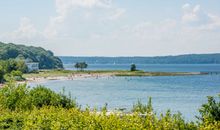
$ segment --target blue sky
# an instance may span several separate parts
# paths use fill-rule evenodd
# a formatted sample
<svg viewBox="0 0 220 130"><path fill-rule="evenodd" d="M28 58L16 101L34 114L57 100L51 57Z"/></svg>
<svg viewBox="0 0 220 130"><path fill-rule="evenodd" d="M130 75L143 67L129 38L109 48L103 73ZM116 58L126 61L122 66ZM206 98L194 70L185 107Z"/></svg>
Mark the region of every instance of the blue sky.
<svg viewBox="0 0 220 130"><path fill-rule="evenodd" d="M0 15L2 19L0 21L0 41L9 42L28 45L39 46L52 50L57 55L90 56L146 56L169 55L173 55L195 53L216 53L220 52L220 0L137 0L51 0L37 0L33 1L27 0L4 0L0 1L1 9Z"/></svg>

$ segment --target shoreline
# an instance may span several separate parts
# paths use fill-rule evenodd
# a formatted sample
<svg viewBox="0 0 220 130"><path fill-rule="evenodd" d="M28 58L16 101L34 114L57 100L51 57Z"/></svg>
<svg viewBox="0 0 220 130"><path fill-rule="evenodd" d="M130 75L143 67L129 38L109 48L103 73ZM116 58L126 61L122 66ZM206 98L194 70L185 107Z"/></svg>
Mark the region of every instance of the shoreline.
<svg viewBox="0 0 220 130"><path fill-rule="evenodd" d="M58 80L62 81L63 80L75 80L89 78L94 78L96 79L104 77L115 77L115 75L111 74L70 74L72 75L64 76L57 76L41 77L36 77L36 78L34 77L26 78L26 80L21 82L42 82L47 81Z"/></svg>
<svg viewBox="0 0 220 130"><path fill-rule="evenodd" d="M66 80L73 80L89 78L94 78L96 79L104 77L148 77L167 76L190 76L203 75L207 75L207 74L199 72L153 72L135 71L117 70L109 70L85 71L80 71L62 70L42 70L37 73L32 73L24 74L23 77L27 80L21 81L17 81L18 84L27 83L32 83L36 82L37 83L50 81L55 80L63 81ZM0 84L0 88L4 87L4 84Z"/></svg>
<svg viewBox="0 0 220 130"><path fill-rule="evenodd" d="M197 72L151 72L135 71L135 72L119 70L117 71L81 71L76 71L58 70L51 70L47 71L42 71L38 73L23 74L26 80L21 82L24 82L22 83L29 82L42 82L52 80L73 80L81 78L95 78L97 79L103 77L142 77L161 76L187 76L200 75L204 75L203 73Z"/></svg>

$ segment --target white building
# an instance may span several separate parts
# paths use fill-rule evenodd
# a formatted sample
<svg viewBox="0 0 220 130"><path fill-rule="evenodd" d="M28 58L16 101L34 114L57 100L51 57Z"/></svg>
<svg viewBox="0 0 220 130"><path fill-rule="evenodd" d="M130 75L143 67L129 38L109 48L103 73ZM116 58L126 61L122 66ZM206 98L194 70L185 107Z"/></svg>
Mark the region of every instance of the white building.
<svg viewBox="0 0 220 130"><path fill-rule="evenodd" d="M26 64L28 68L28 72L37 71L39 70L39 63L35 62L30 62L32 63L26 63Z"/></svg>

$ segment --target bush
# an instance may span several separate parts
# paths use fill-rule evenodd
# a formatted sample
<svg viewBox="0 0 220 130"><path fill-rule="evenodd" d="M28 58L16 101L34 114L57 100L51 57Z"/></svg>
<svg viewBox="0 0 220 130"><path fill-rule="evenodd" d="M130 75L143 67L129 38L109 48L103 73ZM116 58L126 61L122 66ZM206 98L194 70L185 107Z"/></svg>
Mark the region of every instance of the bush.
<svg viewBox="0 0 220 130"><path fill-rule="evenodd" d="M218 103L213 97L209 96L208 97L208 101L207 103L202 105L202 106L199 110L201 116L197 118L199 118L202 122L208 122L206 121L213 123L215 121L220 121L220 99L219 101L218 99ZM220 98L220 94L219 96L219 100Z"/></svg>
<svg viewBox="0 0 220 130"><path fill-rule="evenodd" d="M24 62L25 61L20 61L9 59L10 60L1 61L0 59L0 83L2 83L6 81L16 80L17 81L21 81L25 80L22 76L23 73L27 72L27 67Z"/></svg>
<svg viewBox="0 0 220 130"><path fill-rule="evenodd" d="M59 106L67 108L76 107L75 101L71 100L71 98L67 98L64 94L58 94L51 90L42 86L37 86L39 87L33 88L30 92L30 96L31 102L32 102L34 106L38 107L47 106Z"/></svg>
<svg viewBox="0 0 220 130"><path fill-rule="evenodd" d="M1 89L0 90L0 105L3 107L11 110L15 110L17 108L25 109L27 108L25 107L30 105L30 102L27 102L28 97L28 93L29 91L25 84L22 84L17 87L13 84L11 83L9 84L8 84L4 87Z"/></svg>
<svg viewBox="0 0 220 130"><path fill-rule="evenodd" d="M148 113L152 113L153 111L152 102L152 98L150 97L148 101L148 104L146 105L144 105L139 99L137 103L133 105L132 112L137 112L143 114Z"/></svg>
<svg viewBox="0 0 220 130"><path fill-rule="evenodd" d="M3 129L7 128L10 129L56 129L102 129L106 130L111 129L145 129L154 130L152 129L158 130L162 129L166 130L179 129L188 129L192 130L198 127L194 124L185 122L182 117L178 113L173 115L168 112L164 115L157 118L155 115L150 115L143 117L137 114L123 114L119 115L116 113L108 114L108 115L104 112L99 113L95 112L85 111L81 111L75 108L67 109L59 107L47 106L48 107L43 107L39 109L35 108L31 111L13 111L11 112L7 110L0 110L1 115L0 116L0 128Z"/></svg>
<svg viewBox="0 0 220 130"><path fill-rule="evenodd" d="M74 100L71 99L62 94L58 94L51 90L42 86L39 86L35 88L31 89L25 84L16 85L12 83L10 83L8 84L0 90L0 105L4 108L6 108L12 110L20 109L25 110L33 109L35 107L39 108L45 106L58 106L66 108L72 108L77 106Z"/></svg>

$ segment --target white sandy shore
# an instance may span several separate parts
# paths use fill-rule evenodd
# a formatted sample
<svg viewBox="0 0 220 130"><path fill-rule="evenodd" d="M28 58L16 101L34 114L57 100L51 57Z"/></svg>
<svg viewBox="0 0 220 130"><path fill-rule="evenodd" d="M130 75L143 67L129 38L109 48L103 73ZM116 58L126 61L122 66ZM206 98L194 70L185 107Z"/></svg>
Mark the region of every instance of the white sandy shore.
<svg viewBox="0 0 220 130"><path fill-rule="evenodd" d="M93 73L91 74L87 73L85 74L71 74L67 76L59 76L43 77L36 77L26 78L26 81L21 82L19 83L32 82L44 82L50 80L76 80L84 78L95 78L97 79L103 77L113 77L115 76L114 73L99 73L95 74ZM186 74L196 75L200 75L202 73L196 72L193 72L189 73L183 73L183 75Z"/></svg>
<svg viewBox="0 0 220 130"><path fill-rule="evenodd" d="M21 81L17 82L18 84L32 82L38 82L36 83L45 82L51 80L76 80L84 78L95 78L97 79L103 77L113 77L115 76L114 73L104 73L90 74L86 73L88 74L71 74L67 76L59 76L43 77L34 77L26 78L26 81ZM188 74L195 75L199 75L202 73L196 72L192 72L190 73L185 73ZM3 87L3 84L0 84L0 88Z"/></svg>
<svg viewBox="0 0 220 130"><path fill-rule="evenodd" d="M115 75L111 74L73 74L71 75L65 76L61 76L45 77L39 77L35 78L37 77L26 78L26 81L23 82L42 82L50 80L75 80L85 78L95 78L97 79L101 77L112 77Z"/></svg>

